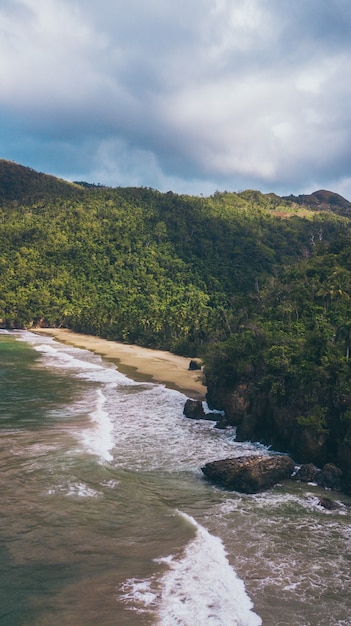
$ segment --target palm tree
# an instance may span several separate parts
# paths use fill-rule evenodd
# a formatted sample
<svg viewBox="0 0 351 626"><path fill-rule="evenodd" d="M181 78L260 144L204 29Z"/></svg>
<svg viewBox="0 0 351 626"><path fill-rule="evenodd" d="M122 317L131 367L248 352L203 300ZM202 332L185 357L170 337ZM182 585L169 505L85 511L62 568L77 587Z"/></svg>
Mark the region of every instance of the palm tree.
<svg viewBox="0 0 351 626"><path fill-rule="evenodd" d="M348 323L343 325L339 327L338 328L335 335L335 342L340 341L344 342L346 349L346 360L348 361L350 357L351 343L351 322Z"/></svg>

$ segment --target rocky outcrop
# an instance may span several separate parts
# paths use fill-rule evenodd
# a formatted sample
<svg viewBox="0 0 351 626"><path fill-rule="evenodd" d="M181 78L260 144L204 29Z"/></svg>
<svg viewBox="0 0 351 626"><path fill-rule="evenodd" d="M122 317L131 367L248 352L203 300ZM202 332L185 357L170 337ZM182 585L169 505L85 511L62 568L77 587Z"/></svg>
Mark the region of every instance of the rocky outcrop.
<svg viewBox="0 0 351 626"><path fill-rule="evenodd" d="M195 360L190 360L189 367L188 369L191 371L201 370L201 363Z"/></svg>
<svg viewBox="0 0 351 626"><path fill-rule="evenodd" d="M213 384L209 385L207 380L207 391L206 398L209 406L224 411L228 422L233 426L237 426L241 424L249 409L248 388L247 384L243 384L237 385L236 389L230 392L225 388L221 387L220 381L216 381L217 384Z"/></svg>
<svg viewBox="0 0 351 626"><path fill-rule="evenodd" d="M284 455L268 456L263 456L249 456L220 460L208 463L201 468L206 478L217 485L224 487L228 489L250 494L255 493L270 488L280 481L291 477L295 466L294 461L289 457Z"/></svg>
<svg viewBox="0 0 351 626"><path fill-rule="evenodd" d="M307 463L309 464L303 464L294 475L293 478L298 481L306 483L313 482L314 482L316 476L320 471L318 468L311 463Z"/></svg>
<svg viewBox="0 0 351 626"><path fill-rule="evenodd" d="M323 487L342 491L351 495L351 446L348 440L344 440L345 434L339 421L335 420L335 427L318 430L312 427L303 425L299 419L302 414L297 403L277 404L272 402L269 395L253 385L241 383L230 389L222 386L220 379L207 380L208 391L206 397L209 407L223 409L225 419L228 424L236 427L236 441L240 442L244 441L259 442L270 447L278 452L291 454L298 464L314 465L315 469L309 477L304 478L301 472L295 478L304 482L316 482ZM332 478L321 469L331 464L339 468L339 475ZM351 408L351 394L348 402Z"/></svg>
<svg viewBox="0 0 351 626"><path fill-rule="evenodd" d="M205 419L205 413L202 402L198 400L187 399L184 406L183 412L186 417L192 419Z"/></svg>
<svg viewBox="0 0 351 626"><path fill-rule="evenodd" d="M343 487L343 474L342 470L333 464L329 463L323 467L322 471L318 472L315 479L318 485L324 488L340 491Z"/></svg>
<svg viewBox="0 0 351 626"><path fill-rule="evenodd" d="M319 506L320 506L325 509L330 511L333 510L340 508L339 504L335 502L328 498L320 498L318 502Z"/></svg>
<svg viewBox="0 0 351 626"><path fill-rule="evenodd" d="M331 463L329 463L324 465L322 470L311 464L306 464L302 465L293 477L296 480L303 482L314 482L319 486L328 489L339 491L344 488L343 472L340 468Z"/></svg>
<svg viewBox="0 0 351 626"><path fill-rule="evenodd" d="M228 424L223 415L217 411L218 412L213 412L209 411L205 412L202 401L196 400L188 399L184 406L183 412L186 417L192 419L201 419L206 420L213 421L217 422L216 426L219 428L227 428Z"/></svg>

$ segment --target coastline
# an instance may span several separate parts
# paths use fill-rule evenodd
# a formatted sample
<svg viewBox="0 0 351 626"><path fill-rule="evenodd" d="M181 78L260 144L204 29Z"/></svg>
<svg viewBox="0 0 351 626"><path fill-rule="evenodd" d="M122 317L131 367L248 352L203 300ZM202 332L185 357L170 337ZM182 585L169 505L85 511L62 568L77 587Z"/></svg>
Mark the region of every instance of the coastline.
<svg viewBox="0 0 351 626"><path fill-rule="evenodd" d="M178 356L166 351L151 349L104 339L91 335L82 334L63 328L32 328L31 333L50 335L59 342L65 343L94 352L116 364L120 372L137 381L142 381L160 383L171 389L177 390L194 399L205 400L206 388L202 381L203 375L200 370L190 371L189 366L190 358Z"/></svg>

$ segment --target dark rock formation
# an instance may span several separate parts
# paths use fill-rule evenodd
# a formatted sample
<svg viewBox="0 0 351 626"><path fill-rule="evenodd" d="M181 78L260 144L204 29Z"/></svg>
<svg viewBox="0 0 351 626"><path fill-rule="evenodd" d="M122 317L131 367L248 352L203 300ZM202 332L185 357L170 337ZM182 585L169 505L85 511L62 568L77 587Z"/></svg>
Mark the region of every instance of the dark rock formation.
<svg viewBox="0 0 351 626"><path fill-rule="evenodd" d="M208 463L201 468L206 478L218 485L222 486L228 489L246 493L255 493L270 488L278 482L291 476L295 467L294 462L289 456L277 455L275 456L248 456L221 460Z"/></svg>
<svg viewBox="0 0 351 626"><path fill-rule="evenodd" d="M270 400L269 395L254 389L248 385L242 384L236 385L234 389L228 389L220 388L220 381L213 386L211 379L206 397L209 406L224 410L226 419L229 424L237 427L236 436L236 441L249 441L262 443L283 454L288 450L298 464L312 464L320 468L329 463L333 463L341 469L343 473L341 489L351 495L351 445L340 443L343 434L338 435L335 431L316 432L312 429L301 425L298 420L298 409L292 404L276 406ZM316 480L307 478L306 482ZM300 474L297 480L303 480Z"/></svg>
<svg viewBox="0 0 351 626"><path fill-rule="evenodd" d="M225 429L229 426L230 426L224 416L220 416L222 417L219 419L218 418L218 413L217 415L215 428L220 429Z"/></svg>
<svg viewBox="0 0 351 626"><path fill-rule="evenodd" d="M191 419L205 419L206 416L205 413L202 402L198 400L187 399L184 408L183 412L185 416Z"/></svg>
<svg viewBox="0 0 351 626"><path fill-rule="evenodd" d="M236 436L236 440L239 442L247 441L251 441L254 437L256 431L257 423L257 419L251 415L247 415L243 417L241 424L237 426Z"/></svg>
<svg viewBox="0 0 351 626"><path fill-rule="evenodd" d="M343 470L343 491L349 495L351 495L351 446L349 442L344 442L339 445L337 457L336 461L336 465Z"/></svg>
<svg viewBox="0 0 351 626"><path fill-rule="evenodd" d="M341 490L343 487L343 475L342 470L331 463L327 463L323 468L321 472L316 475L316 481L319 486L330 489L335 490Z"/></svg>
<svg viewBox="0 0 351 626"><path fill-rule="evenodd" d="M244 417L247 413L249 406L249 400L247 394L247 384L239 384L234 391L230 392L225 388L221 388L220 381L216 381L215 385L209 384L207 379L207 392L206 397L209 407L223 410L229 423L234 426L240 425Z"/></svg>
<svg viewBox="0 0 351 626"><path fill-rule="evenodd" d="M331 407L327 427L319 429L304 423L300 419L304 412L299 403L301 399L298 395L285 398L283 403L275 401L262 385L259 385L250 372L243 380L232 381L205 367L205 371L207 390L206 399L209 407L224 411L227 424L236 427L236 440L258 442L271 447L271 449L284 454L288 451L298 464L312 464L319 469L331 463L340 468L342 474L332 478L329 471L303 476L304 470L295 477L304 482L315 481L323 487L340 490L351 496L351 447L347 432L347 426L342 418L344 410L351 411L351 394L338 394L338 406Z"/></svg>
<svg viewBox="0 0 351 626"><path fill-rule="evenodd" d="M194 360L190 360L189 367L188 369L191 371L197 370L201 370L201 364L198 362Z"/></svg>
<svg viewBox="0 0 351 626"><path fill-rule="evenodd" d="M334 510L339 508L339 505L330 499L328 498L321 498L318 503L319 505L327 510Z"/></svg>
<svg viewBox="0 0 351 626"><path fill-rule="evenodd" d="M320 473L320 470L310 463L306 464L303 464L296 473L293 477L294 479L305 483L312 482L316 479L317 474Z"/></svg>
<svg viewBox="0 0 351 626"><path fill-rule="evenodd" d="M316 433L307 428L303 428L294 423L291 436L291 446L296 459L305 463L313 462L319 466L323 465L329 460L328 457L328 437L327 433Z"/></svg>
<svg viewBox="0 0 351 626"><path fill-rule="evenodd" d="M223 424L223 425L218 427L225 428L228 424L223 415L217 411L216 413L211 411L205 412L203 405L201 401L197 400L188 399L185 404L183 412L185 416L191 419L200 419L212 421Z"/></svg>

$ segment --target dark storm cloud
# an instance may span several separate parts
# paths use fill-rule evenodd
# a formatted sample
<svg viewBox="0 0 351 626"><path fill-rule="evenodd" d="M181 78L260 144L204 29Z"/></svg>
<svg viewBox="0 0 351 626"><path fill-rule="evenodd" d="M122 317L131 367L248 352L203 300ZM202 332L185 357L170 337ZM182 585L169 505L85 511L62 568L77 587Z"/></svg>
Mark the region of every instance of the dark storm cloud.
<svg viewBox="0 0 351 626"><path fill-rule="evenodd" d="M46 0L3 0L0 5L0 119L3 141L3 156L70 178L83 178L109 184L137 184L206 194L217 187L231 189L250 187L286 192L300 192L318 187L330 187L351 198L350 151L350 82L351 46L350 42L351 6L347 0L293 0L180 0L176 3L166 0Z"/></svg>

